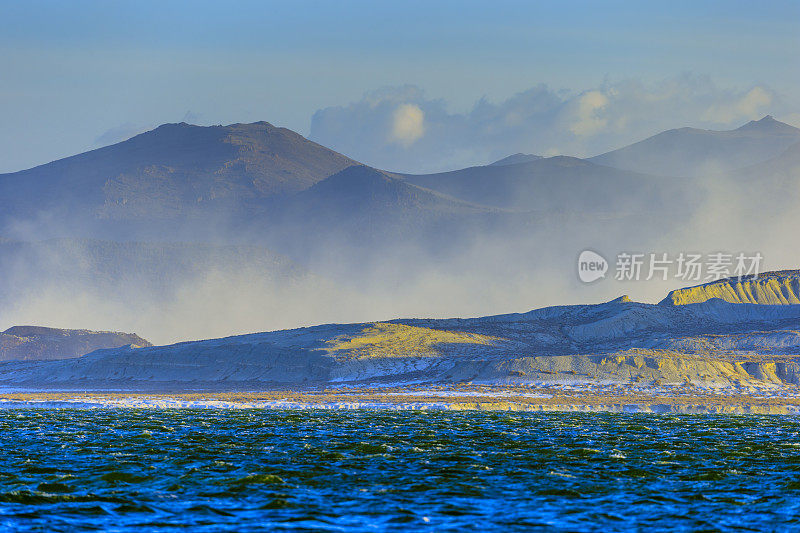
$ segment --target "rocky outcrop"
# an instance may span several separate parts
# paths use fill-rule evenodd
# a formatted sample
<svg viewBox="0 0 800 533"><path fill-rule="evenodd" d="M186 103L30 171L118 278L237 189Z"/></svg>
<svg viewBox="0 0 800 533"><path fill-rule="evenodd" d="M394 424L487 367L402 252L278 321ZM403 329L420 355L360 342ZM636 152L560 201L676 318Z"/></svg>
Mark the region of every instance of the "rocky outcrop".
<svg viewBox="0 0 800 533"><path fill-rule="evenodd" d="M764 273L754 277L750 276L740 278L732 277L693 287L679 289L672 292L660 303L666 305L683 305L704 302L711 299L717 298L730 303L745 303L775 305L800 304L800 270L785 270Z"/></svg>
<svg viewBox="0 0 800 533"><path fill-rule="evenodd" d="M76 358L99 349L118 348L123 346L142 347L152 346L149 342L135 334L115 332L101 332L85 330L73 330L34 326L13 326L0 334L0 361L32 361Z"/></svg>

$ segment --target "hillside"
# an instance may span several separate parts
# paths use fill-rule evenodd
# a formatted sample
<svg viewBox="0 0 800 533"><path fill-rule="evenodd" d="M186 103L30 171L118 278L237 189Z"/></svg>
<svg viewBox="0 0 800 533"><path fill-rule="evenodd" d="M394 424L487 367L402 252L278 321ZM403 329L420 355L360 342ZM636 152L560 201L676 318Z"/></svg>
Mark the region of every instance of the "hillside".
<svg viewBox="0 0 800 533"><path fill-rule="evenodd" d="M762 203L753 206L762 209L772 209L784 202L792 202L795 206L800 192L800 142L791 145L776 156L765 161L739 169L730 173L732 184L748 189L748 197L752 200L760 199Z"/></svg>
<svg viewBox="0 0 800 533"><path fill-rule="evenodd" d="M99 349L107 349L130 345L134 348L148 347L152 345L134 333L102 332L83 330L72 330L32 326L14 326L0 333L0 361L10 361L14 360L25 361L66 359L78 357Z"/></svg>
<svg viewBox="0 0 800 533"><path fill-rule="evenodd" d="M797 181L800 174L800 142L789 146L779 154L772 158L762 162L738 170L733 174L738 177L756 179L761 176L780 176L791 177Z"/></svg>
<svg viewBox="0 0 800 533"><path fill-rule="evenodd" d="M759 120L750 122L734 130L719 131L684 128L669 130L631 145L588 159L594 163L637 172L669 176L696 176L711 172L724 172L756 164L777 156L793 144L800 142L800 129L778 121L769 115Z"/></svg>
<svg viewBox="0 0 800 533"><path fill-rule="evenodd" d="M470 382L509 384L696 383L715 386L764 385L800 385L800 305L732 304L716 299L693 305L664 306L638 303L621 298L604 304L552 307L521 313L466 319L411 319L355 324L334 324L132 350L127 348L99 351L79 359L38 363L5 363L0 366L0 383L6 386L42 388L122 388L128 390L170 389L261 390L289 387L305 388L339 384L364 385L386 383L447 383Z"/></svg>
<svg viewBox="0 0 800 533"><path fill-rule="evenodd" d="M671 292L660 304L669 305L683 305L701 303L711 299L717 298L730 303L744 303L772 305L800 304L800 271L795 270L761 273L756 277L728 278L692 287L680 289Z"/></svg>
<svg viewBox="0 0 800 533"><path fill-rule="evenodd" d="M797 196L797 141L772 159L732 172L719 187L702 187L693 178L668 178L619 169L576 158L515 155L494 164L429 175L405 176L360 165L291 131L261 123L208 127L168 124L118 144L17 173L0 175L0 236L19 240L0 241L0 299L0 318L7 325L18 322L16 303L39 295L43 312L52 309L48 298L55 294L59 303L70 301L61 288L114 302L165 302L177 294L205 294L204 275L248 271L241 284L267 280L282 289L288 279L307 281L306 273L295 276L290 269L311 270L347 286L396 286L432 275L454 280L472 278L489 288L496 272L504 284L524 281L534 270L562 268L582 247L649 249L660 239L682 230L697 236L694 225L707 206L724 209L749 223L763 221L766 213L792 212ZM775 132L792 137L794 128L762 121L739 129L756 141ZM23 321L38 321L31 306ZM97 313L98 306L85 303L86 312ZM137 330L162 338L135 322ZM101 329L124 327L98 324ZM220 290L233 301L233 293Z"/></svg>
<svg viewBox="0 0 800 533"><path fill-rule="evenodd" d="M543 158L543 156L534 155L532 154L517 153L501 159L489 164L488 166L500 166L509 165L532 162Z"/></svg>
<svg viewBox="0 0 800 533"><path fill-rule="evenodd" d="M442 239L453 242L479 228L484 228L492 221L504 216L499 210L477 205L417 186L386 172L360 165L350 167L291 197L280 209L280 217L274 220L279 231L272 237L281 244L281 249L292 249L292 244L313 249L317 246L336 244L344 249L376 252L381 250L373 247L418 244L425 246Z"/></svg>
<svg viewBox="0 0 800 533"><path fill-rule="evenodd" d="M504 208L552 212L595 213L612 213L621 214L651 210L653 205L660 205L667 195L673 206L686 205L689 194L681 180L665 182L652 176L611 168L573 157L558 156L518 163L482 166L436 174L403 176L406 181L470 202Z"/></svg>
<svg viewBox="0 0 800 533"><path fill-rule="evenodd" d="M0 235L35 235L37 239L52 237L84 237L123 241L181 240L201 241L246 238L264 243L264 236L288 232L302 239L294 213L310 213L333 228L352 226L361 215L359 227L372 224L402 233L402 225L417 219L399 214L437 211L456 218L481 206L524 212L614 216L652 215L654 206L670 206L663 212L676 219L690 212L693 205L702 200L689 181L672 177L666 180L653 174L688 175L708 158L724 162L714 168L752 167L751 173L793 175L796 165L789 171L780 170L781 156L800 144L800 130L768 117L725 133L686 128L668 131L630 146L587 160L562 156L547 158L519 153L488 165L429 175L398 175L373 169L374 176L383 175L384 185L355 176L358 163L286 129L263 122L206 127L169 123L123 142L15 173L0 175ZM399 178L418 189L404 189L391 180ZM334 211L346 203L350 208ZM375 192L382 186L387 194Z"/></svg>
<svg viewBox="0 0 800 533"><path fill-rule="evenodd" d="M123 142L15 173L0 175L0 224L13 219L35 218L45 212L49 218L69 220L73 227L94 223L98 220L129 222L204 217L230 211L258 211L268 208L270 199L298 192L355 163L348 158L310 141L290 130L273 126L265 121L251 124L203 127L186 124L166 124Z"/></svg>
<svg viewBox="0 0 800 533"><path fill-rule="evenodd" d="M350 167L324 180L295 196L292 200L310 211L320 209L327 205L334 205L351 210L372 211L393 214L409 211L420 211L466 213L481 212L484 208L413 185L389 173L360 165Z"/></svg>

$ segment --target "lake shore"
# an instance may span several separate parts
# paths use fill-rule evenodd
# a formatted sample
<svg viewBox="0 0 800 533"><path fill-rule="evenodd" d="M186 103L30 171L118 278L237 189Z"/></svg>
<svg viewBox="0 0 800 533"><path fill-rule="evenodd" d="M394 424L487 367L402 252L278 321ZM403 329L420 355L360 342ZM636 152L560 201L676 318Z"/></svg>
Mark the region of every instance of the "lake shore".
<svg viewBox="0 0 800 533"><path fill-rule="evenodd" d="M0 391L0 408L139 408L144 409L185 408L230 409L344 409L530 411L679 413L777 414L800 414L800 386L763 387L709 387L687 384L665 385L650 387L613 384L510 386L471 384L450 385L425 385L340 387L299 390L240 391L232 392L198 391L151 392L108 390L86 391L48 391L14 390Z"/></svg>

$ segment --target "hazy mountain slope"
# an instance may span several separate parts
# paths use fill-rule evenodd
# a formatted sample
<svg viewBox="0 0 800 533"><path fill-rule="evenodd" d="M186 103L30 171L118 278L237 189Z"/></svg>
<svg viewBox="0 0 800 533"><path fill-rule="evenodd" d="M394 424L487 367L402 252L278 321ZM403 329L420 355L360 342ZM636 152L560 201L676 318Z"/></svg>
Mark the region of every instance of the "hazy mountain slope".
<svg viewBox="0 0 800 533"><path fill-rule="evenodd" d="M796 270L761 273L756 277L728 278L692 287L671 291L661 304L670 305L683 305L704 302L714 298L718 298L731 303L745 303L775 305L800 304L800 271Z"/></svg>
<svg viewBox="0 0 800 533"><path fill-rule="evenodd" d="M789 146L778 155L766 161L740 169L733 173L736 177L749 177L755 179L765 176L787 176L797 181L800 174L800 142Z"/></svg>
<svg viewBox="0 0 800 533"><path fill-rule="evenodd" d="M769 115L758 121L752 121L734 130L718 131L684 128L669 130L629 146L590 158L595 163L638 172L669 176L696 176L712 172L728 171L765 161L778 155L791 145L800 142L800 130L776 120Z"/></svg>
<svg viewBox="0 0 800 533"><path fill-rule="evenodd" d="M14 326L0 333L0 361L19 360L44 360L65 359L78 357L99 349L115 348L130 345L138 348L152 346L149 342L135 334L114 332L100 332L84 330L71 330L31 326Z"/></svg>
<svg viewBox="0 0 800 533"><path fill-rule="evenodd" d="M524 163L526 163L542 159L544 157L537 155L520 153L516 153L494 162L489 164L488 166L500 166Z"/></svg>
<svg viewBox="0 0 800 533"><path fill-rule="evenodd" d="M333 223L328 227L394 227L394 234L401 234L403 225L420 225L412 212L421 212L458 218L476 207L454 206L453 198L474 204L531 212L593 214L621 216L652 212L653 207L668 204L675 220L698 198L685 181L661 179L569 157L539 158L520 153L490 165L437 174L405 177L406 182L452 197L434 201L419 190L400 192L399 184L383 185L388 194L375 193L375 185L343 175L310 192L311 187L352 166L355 162L285 129L262 123L204 127L170 123L124 142L12 174L0 175L0 233L38 239L54 236L75 236L117 240L227 240L244 233L250 240L282 232L281 221L295 225L290 232L297 238L298 219L291 213L304 212L314 219ZM593 160L623 166L624 158L646 161L640 166L655 173L670 170L661 164L653 165L651 159L693 165L698 153L724 157L731 167L761 161L800 141L800 131L768 117L728 133L685 129L673 130ZM384 179L396 178L395 174L383 173Z"/></svg>
<svg viewBox="0 0 800 533"><path fill-rule="evenodd" d="M408 182L468 201L486 205L523 210L587 213L610 213L621 214L649 210L662 203L666 195L672 195L671 202L676 206L682 205L679 200L689 193L680 189L680 183L670 183L653 177L603 166L572 157L559 156L524 163L475 167L443 173L427 175L409 175L403 176Z"/></svg>
<svg viewBox="0 0 800 533"><path fill-rule="evenodd" d="M326 203L333 203L349 209L383 211L381 212L402 213L408 211L418 211L468 213L481 212L487 209L413 185L391 174L365 166L358 165L350 167L324 180L293 198L298 204L308 205L315 209L323 208Z"/></svg>
<svg viewBox="0 0 800 533"><path fill-rule="evenodd" d="M219 210L234 208L238 210L264 208L263 202L271 198L300 191L355 163L348 158L310 141L290 130L260 123L204 127L185 124L166 124L120 143L16 173L0 175L0 218L5 221L33 218L43 213L56 218L80 219L85 225L98 219L131 221L206 216Z"/></svg>
<svg viewBox="0 0 800 533"><path fill-rule="evenodd" d="M290 239L297 242L303 237L306 243L314 243L316 239L342 244L346 242L351 246L362 249L376 245L395 245L399 243L429 242L438 236L456 240L471 229L485 226L491 219L502 215L498 210L472 204L409 183L391 174L364 166L352 166L301 192L289 199L280 209L281 217L277 222L284 240Z"/></svg>
<svg viewBox="0 0 800 533"><path fill-rule="evenodd" d="M797 207L800 203L800 143L794 143L771 159L717 176L697 181L709 191L709 212L718 211L716 222L720 228L724 227L732 234L751 235L751 247L759 247L767 258L790 254L790 260L780 263L786 266L795 264L796 259L791 254L798 249L798 233L792 230L800 224L800 212Z"/></svg>
<svg viewBox="0 0 800 533"><path fill-rule="evenodd" d="M492 211L399 181L394 175L358 165L354 161L307 140L296 133L262 123L207 127L170 123L121 143L14 174L0 175L0 232L39 239L50 237L84 237L120 241L153 241L157 240L276 243L289 251L305 246L305 254L320 241L330 240L332 234L351 237L347 245L361 246L360 238L366 235L372 240L417 238L425 234L435 220L451 228L462 227Z"/></svg>
<svg viewBox="0 0 800 533"><path fill-rule="evenodd" d="M260 279L286 283L295 282L310 275L307 271L284 256L259 246L221 245L198 243L123 242L66 239L55 239L39 242L0 241L0 270L5 273L0 282L0 296L21 295L46 286L74 286L111 295L126 290L136 290L140 296L149 295L168 297L176 287L210 272L221 272L232 276L244 272L257 272Z"/></svg>
<svg viewBox="0 0 800 533"><path fill-rule="evenodd" d="M744 383L800 384L800 305L729 304L718 299L694 305L664 306L637 303L621 298L604 304L554 307L522 313L467 319L411 319L359 324L334 324L141 349L102 350L76 360L35 363L5 363L0 366L0 381L3 385L51 388L88 387L138 389L267 389L273 387L317 387L332 383L475 382L504 383L628 383L637 381L731 385Z"/></svg>
<svg viewBox="0 0 800 533"><path fill-rule="evenodd" d="M730 173L733 183L748 189L748 198L765 202L757 206L761 208L773 209L783 201L796 202L800 193L800 142L789 146L778 155L766 161L742 168Z"/></svg>

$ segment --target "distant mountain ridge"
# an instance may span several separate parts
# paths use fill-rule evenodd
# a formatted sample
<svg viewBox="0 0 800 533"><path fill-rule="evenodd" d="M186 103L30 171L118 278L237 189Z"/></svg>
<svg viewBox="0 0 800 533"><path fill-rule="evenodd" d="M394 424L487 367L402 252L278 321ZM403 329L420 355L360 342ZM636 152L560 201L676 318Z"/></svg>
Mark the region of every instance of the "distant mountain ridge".
<svg viewBox="0 0 800 533"><path fill-rule="evenodd" d="M305 197L312 203L327 193L340 200L354 193L354 181L339 176L307 194L315 186L360 163L310 141L292 131L263 122L203 127L184 123L164 125L123 142L11 174L0 174L0 234L20 224L48 227L57 234L44 236L87 237L120 240L146 240L170 231L172 240L201 240L215 228L232 225L245 229L254 220L272 227L289 204L294 211ZM684 199L669 196L686 190L685 183L672 184L654 177L661 174L673 176L691 175L703 168L739 168L766 163L800 142L800 130L767 117L730 131L717 132L687 128L667 131L638 143L588 160L562 156L548 158L518 153L487 165L428 175L400 175L382 171L386 179L403 178L406 183L449 197L427 205L462 212L452 201L497 208L530 211L639 211L667 196L676 206ZM405 193L383 201L398 202L388 212L409 207L411 196L420 201L426 193L405 189ZM369 182L361 196L375 202ZM178 228L197 229L198 235L185 236ZM397 183L392 184L396 192L404 188ZM258 234L261 228L251 228L251 234Z"/></svg>
<svg viewBox="0 0 800 533"><path fill-rule="evenodd" d="M299 194L298 197L305 199L315 198L316 202L325 202L335 199L350 203L349 207L358 209L365 207L382 210L398 208L409 208L428 209L433 208L457 211L483 211L482 207L470 204L462 200L444 195L438 192L414 185L392 174L362 165L355 165L333 175Z"/></svg>
<svg viewBox="0 0 800 533"><path fill-rule="evenodd" d="M19 172L0 175L0 215L20 217L36 211L71 212L73 218L118 220L169 219L204 215L217 209L234 207L249 209L263 207L264 201L303 190L356 162L304 138L291 130L276 127L266 122L204 127L185 124L167 124L119 143Z"/></svg>
<svg viewBox="0 0 800 533"><path fill-rule="evenodd" d="M134 333L102 332L83 330L71 330L37 326L14 326L0 333L0 361L6 361L15 360L24 361L66 359L78 357L100 349L116 348L129 345L134 348L149 347L153 345Z"/></svg>
<svg viewBox="0 0 800 533"><path fill-rule="evenodd" d="M520 163L474 167L442 173L423 175L403 175L407 182L451 196L475 203L494 207L544 211L589 212L628 212L640 209L649 209L648 205L657 203L656 198L667 189L679 194L678 182L661 182L653 177L634 172L609 168L586 160L565 156L554 156Z"/></svg>
<svg viewBox="0 0 800 533"><path fill-rule="evenodd" d="M274 238L279 241L292 241L282 247L293 248L298 242L313 248L333 245L343 247L357 243L357 248L378 251L380 246L437 241L454 242L484 222L504 216L498 210L479 205L410 183L393 174L362 165L355 165L341 171L286 200L280 210L279 218L272 220L281 233ZM294 249L296 253L302 254L301 250Z"/></svg>
<svg viewBox="0 0 800 533"><path fill-rule="evenodd" d="M500 166L509 165L532 162L543 158L543 156L535 155L531 154L517 153L501 159L489 164L488 166Z"/></svg>
<svg viewBox="0 0 800 533"><path fill-rule="evenodd" d="M406 319L348 324L330 324L138 349L121 348L98 351L78 359L38 362L10 362L0 364L0 385L52 390L61 388L183 391L224 390L317 389L333 385L373 386L380 384L466 383L547 385L552 384L696 384L719 387L799 385L800 381L800 330L800 305L768 305L734 304L715 299L693 305L665 306L639 303L621 298L602 304L547 307L526 312L462 319Z"/></svg>
<svg viewBox="0 0 800 533"><path fill-rule="evenodd" d="M519 235L560 235L560 241L588 228L602 235L635 233L639 241L689 219L707 198L691 177L659 176L669 165L694 165L698 150L730 157L726 179L735 180L752 201L753 217L778 204L773 192L800 183L796 169L800 130L766 117L725 133L685 128L666 132L626 148L587 160L568 156L544 157L518 153L488 165L426 175L403 175L369 167L308 140L294 132L263 122L204 127L185 124L167 124L126 141L20 172L0 175L0 235L35 241L59 238L128 242L211 242L219 244L257 244L302 262L323 250L364 265L364 257L341 252L358 248L366 255L380 256L389 248L456 249L470 239L494 239L504 242ZM792 202L791 195L778 194L786 205ZM633 160L641 170L624 169Z"/></svg>
<svg viewBox="0 0 800 533"><path fill-rule="evenodd" d="M800 142L800 129L778 121L769 115L757 121L752 121L734 130L720 131L685 128L668 130L629 146L589 158L594 163L633 171L666 176L695 176L708 172L728 171L756 164L777 156L793 144Z"/></svg>

